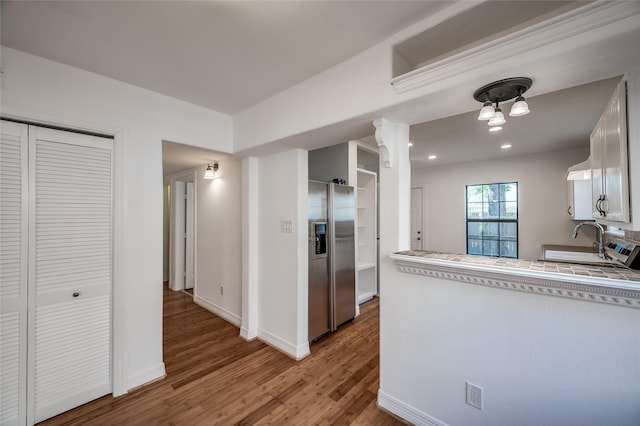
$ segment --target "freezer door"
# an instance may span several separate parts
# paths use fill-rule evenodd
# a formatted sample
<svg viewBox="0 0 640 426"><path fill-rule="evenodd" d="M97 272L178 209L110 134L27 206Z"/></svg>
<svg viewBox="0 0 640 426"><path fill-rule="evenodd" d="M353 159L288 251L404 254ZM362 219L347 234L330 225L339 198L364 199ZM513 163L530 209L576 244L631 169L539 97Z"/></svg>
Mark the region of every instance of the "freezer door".
<svg viewBox="0 0 640 426"><path fill-rule="evenodd" d="M333 307L332 330L335 330L338 326L355 317L356 296L355 281L355 251L354 238L355 230L354 226L355 206L354 188L347 186L330 184L329 208L332 239L330 253L332 272L332 291Z"/></svg>
<svg viewBox="0 0 640 426"><path fill-rule="evenodd" d="M327 183L309 182L309 239L308 250L309 254L308 303L308 340L312 341L330 331L330 281L328 252L329 250L330 230L327 211L328 205L328 187Z"/></svg>

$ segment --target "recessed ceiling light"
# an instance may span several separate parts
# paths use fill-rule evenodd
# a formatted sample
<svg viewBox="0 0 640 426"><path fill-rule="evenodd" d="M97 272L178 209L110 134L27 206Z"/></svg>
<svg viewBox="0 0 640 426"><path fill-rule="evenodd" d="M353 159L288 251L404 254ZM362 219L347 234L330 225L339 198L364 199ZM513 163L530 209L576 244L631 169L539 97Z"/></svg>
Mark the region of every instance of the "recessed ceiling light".
<svg viewBox="0 0 640 426"><path fill-rule="evenodd" d="M502 130L502 127L500 126L493 126L489 128L489 131L492 132L496 132Z"/></svg>
<svg viewBox="0 0 640 426"><path fill-rule="evenodd" d="M429 160L433 160L437 158L437 156L432 154L433 155L429 155L428 158Z"/></svg>
<svg viewBox="0 0 640 426"><path fill-rule="evenodd" d="M504 144L499 148L504 149L508 149L512 147L512 145L510 144Z"/></svg>
<svg viewBox="0 0 640 426"><path fill-rule="evenodd" d="M408 144L409 147L412 147L413 145L412 141L411 143L410 141Z"/></svg>

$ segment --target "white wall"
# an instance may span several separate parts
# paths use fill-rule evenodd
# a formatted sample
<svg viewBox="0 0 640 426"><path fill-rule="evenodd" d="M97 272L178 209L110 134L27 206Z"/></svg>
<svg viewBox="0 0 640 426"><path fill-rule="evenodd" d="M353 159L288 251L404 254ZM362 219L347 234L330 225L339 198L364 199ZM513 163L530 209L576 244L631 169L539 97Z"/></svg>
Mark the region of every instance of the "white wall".
<svg viewBox="0 0 640 426"><path fill-rule="evenodd" d="M308 188L308 159L307 152L303 150L291 150L286 152L265 157L258 158L258 248L258 337L280 349L294 358L301 358L309 354L308 335L308 309L307 305L308 283L308 212L307 208ZM293 224L293 233L281 232L281 220L291 220Z"/></svg>
<svg viewBox="0 0 640 426"><path fill-rule="evenodd" d="M424 230L424 249L454 253L466 253L466 234L465 185L510 182L518 182L519 211L519 259L538 259L542 244L591 245L596 235L585 229L589 234L581 232L576 240L570 237L576 223L568 217L566 174L568 167L586 159L589 153L587 148L522 156L446 166L424 168L412 170L412 186L425 186L425 205L424 214L426 226Z"/></svg>
<svg viewBox="0 0 640 426"><path fill-rule="evenodd" d="M3 83L1 105L5 116L112 134L116 134L116 212L116 243L114 255L116 263L114 305L116 327L114 338L124 343L114 351L114 393L118 394L163 375L162 348L162 298L163 258L162 231L163 227L162 160L162 139L227 152L232 149L232 126L230 117L165 96L71 67L2 47Z"/></svg>
<svg viewBox="0 0 640 426"><path fill-rule="evenodd" d="M308 151L309 167L309 180L316 180L324 182L331 182L334 178L343 179L348 182L349 164L349 146L347 142L315 150Z"/></svg>
<svg viewBox="0 0 640 426"><path fill-rule="evenodd" d="M216 180L203 180L204 167L196 171L196 201L195 218L196 224L195 301L235 325L240 326L242 311L242 164L240 160L230 158L220 163ZM224 294L219 291L222 285Z"/></svg>
<svg viewBox="0 0 640 426"><path fill-rule="evenodd" d="M491 288L455 281L423 277L395 271L393 278L393 289L384 293L384 314L381 318L381 392L400 407L428 424L469 425L637 425L640 418L640 310L548 296ZM465 384L466 380L483 388L484 407L482 411L465 404Z"/></svg>

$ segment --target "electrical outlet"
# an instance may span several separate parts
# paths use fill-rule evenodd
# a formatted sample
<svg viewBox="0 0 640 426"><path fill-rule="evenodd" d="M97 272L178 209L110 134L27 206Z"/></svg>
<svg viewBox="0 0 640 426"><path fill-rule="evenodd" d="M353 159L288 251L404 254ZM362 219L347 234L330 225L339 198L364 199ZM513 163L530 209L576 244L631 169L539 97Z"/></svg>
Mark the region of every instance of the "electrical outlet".
<svg viewBox="0 0 640 426"><path fill-rule="evenodd" d="M477 408L481 410L483 409L483 398L482 393L483 389L476 385L466 382L466 403Z"/></svg>
<svg viewBox="0 0 640 426"><path fill-rule="evenodd" d="M223 286L220 286L220 295L224 295L224 290Z"/></svg>

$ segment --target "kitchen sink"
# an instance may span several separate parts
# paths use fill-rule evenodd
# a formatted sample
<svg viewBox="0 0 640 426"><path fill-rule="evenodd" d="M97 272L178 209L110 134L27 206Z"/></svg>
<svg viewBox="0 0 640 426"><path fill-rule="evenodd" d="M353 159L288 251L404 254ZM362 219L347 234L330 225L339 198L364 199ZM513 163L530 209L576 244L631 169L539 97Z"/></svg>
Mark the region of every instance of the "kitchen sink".
<svg viewBox="0 0 640 426"><path fill-rule="evenodd" d="M611 259L602 259L598 257L598 254L594 247L574 246L552 245L543 245L540 260L547 261L586 264L609 265L615 265L618 263Z"/></svg>

